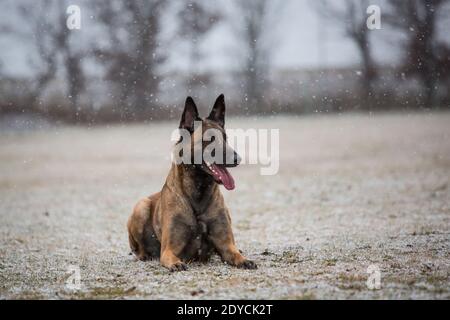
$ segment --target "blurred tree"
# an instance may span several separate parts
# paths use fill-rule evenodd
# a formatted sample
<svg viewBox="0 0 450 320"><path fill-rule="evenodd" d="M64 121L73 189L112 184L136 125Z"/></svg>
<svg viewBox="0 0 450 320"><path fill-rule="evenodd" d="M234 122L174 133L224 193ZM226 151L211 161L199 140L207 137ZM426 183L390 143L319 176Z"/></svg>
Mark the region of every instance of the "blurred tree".
<svg viewBox="0 0 450 320"><path fill-rule="evenodd" d="M189 79L187 84L190 91L192 89L204 78L199 76L199 72L198 63L201 58L201 54L200 47L201 41L214 27L222 18L218 11L207 6L206 1L194 0L189 1L182 1L182 6L178 13L179 24L178 33L180 37L188 41L189 47L189 64L191 77Z"/></svg>
<svg viewBox="0 0 450 320"><path fill-rule="evenodd" d="M162 10L167 2L163 0L150 0L146 1L138 0L100 0L92 2L99 20L104 26L109 37L108 44L97 48L95 52L96 57L106 66L106 79L113 82L119 97L112 96L113 100L119 104L123 117L129 117L136 118L143 114L151 103L155 103L159 85L159 78L157 72L157 66L165 60L165 55L159 53L159 38Z"/></svg>
<svg viewBox="0 0 450 320"><path fill-rule="evenodd" d="M370 32L367 26L367 9L370 4L368 0L348 0L336 3L336 1L328 0L321 0L313 3L319 13L326 19L339 23L344 30L344 34L355 44L361 57L361 101L365 103L366 107L370 107L371 97L373 94L373 83L376 78L376 66L372 54L369 36Z"/></svg>
<svg viewBox="0 0 450 320"><path fill-rule="evenodd" d="M31 43L37 49L28 58L33 71L31 84L23 92L25 104L32 109L37 107L40 96L54 78L57 70L57 61L55 53L56 49L55 40L57 33L56 26L49 21L46 17L48 12L47 6L51 4L51 0L42 0L42 6L37 5L33 6L19 1L15 3L15 9L23 19L25 28L21 29L6 25L2 25L2 34L5 35L9 34Z"/></svg>
<svg viewBox="0 0 450 320"><path fill-rule="evenodd" d="M241 28L237 33L240 38L240 42L245 51L244 53L245 57L243 66L244 76L244 98L247 102L248 111L253 112L263 112L267 103L267 98L265 95L269 85L269 78L268 76L272 60L272 56L275 46L272 46L268 38L270 28L275 28L269 23L270 15L275 9L269 7L269 1L265 0L247 0L245 1L236 1L239 16L242 16Z"/></svg>
<svg viewBox="0 0 450 320"><path fill-rule="evenodd" d="M450 4L450 0L411 0L407 1L397 0L388 0L389 9L384 15L384 19L389 25L402 31L406 38L403 45L405 57L402 66L402 72L407 76L417 76L422 82L424 89L423 107L429 108L438 107L439 103L437 100L436 92L439 86L440 82L450 77L450 51L449 44L438 39L438 20L439 16L449 19L449 8L443 7Z"/></svg>
<svg viewBox="0 0 450 320"><path fill-rule="evenodd" d="M78 105L79 97L85 89L85 78L82 66L82 59L87 55L80 49L75 49L71 42L71 38L77 30L68 30L66 23L67 17L66 10L69 5L69 1L63 1L59 0L58 2L57 19L58 21L55 35L56 51L61 53L65 72L66 81L68 89L68 95L69 101L72 107L75 108L75 117L78 117L80 106Z"/></svg>
<svg viewBox="0 0 450 320"><path fill-rule="evenodd" d="M15 3L18 12L26 25L26 32L18 28L9 28L6 32L14 33L19 37L27 39L31 39L36 50L30 58L31 63L34 70L32 84L27 90L26 102L32 108L37 108L38 103L41 96L50 83L56 76L59 67L57 63L62 62L62 68L65 72L67 91L69 102L73 108L69 110L75 117L78 113L78 98L85 88L84 83L84 75L82 65L82 58L84 55L79 49L75 49L71 44L70 40L73 33L66 27L66 9L68 4L64 1L52 0L43 0L42 2L31 4L27 2L19 1Z"/></svg>

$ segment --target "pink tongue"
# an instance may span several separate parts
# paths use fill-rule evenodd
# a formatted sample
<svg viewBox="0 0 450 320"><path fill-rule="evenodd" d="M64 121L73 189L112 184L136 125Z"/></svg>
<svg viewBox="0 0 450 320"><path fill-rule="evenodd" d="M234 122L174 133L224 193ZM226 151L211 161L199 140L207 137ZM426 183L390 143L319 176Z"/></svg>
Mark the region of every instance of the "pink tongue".
<svg viewBox="0 0 450 320"><path fill-rule="evenodd" d="M233 190L235 187L234 179L233 178L225 167L219 166L215 164L212 165L216 172L215 175L216 178L221 181L224 186L227 190Z"/></svg>

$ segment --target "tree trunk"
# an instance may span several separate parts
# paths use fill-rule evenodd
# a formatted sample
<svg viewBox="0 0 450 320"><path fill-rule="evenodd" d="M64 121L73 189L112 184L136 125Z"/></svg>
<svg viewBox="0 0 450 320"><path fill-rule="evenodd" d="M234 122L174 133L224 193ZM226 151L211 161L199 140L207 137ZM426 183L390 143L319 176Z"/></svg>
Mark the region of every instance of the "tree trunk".
<svg viewBox="0 0 450 320"><path fill-rule="evenodd" d="M375 77L375 70L370 50L368 39L368 34L365 32L361 32L363 33L358 34L356 42L361 55L362 63L362 70L361 93L361 102L365 104L365 108L371 109L372 105L373 93L373 81Z"/></svg>

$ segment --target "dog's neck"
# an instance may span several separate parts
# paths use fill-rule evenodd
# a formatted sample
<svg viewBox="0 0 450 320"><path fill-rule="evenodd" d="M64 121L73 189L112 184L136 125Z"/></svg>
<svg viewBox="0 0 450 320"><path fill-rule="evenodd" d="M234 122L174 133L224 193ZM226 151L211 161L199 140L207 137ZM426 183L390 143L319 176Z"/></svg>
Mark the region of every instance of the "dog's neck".
<svg viewBox="0 0 450 320"><path fill-rule="evenodd" d="M206 210L210 203L218 185L210 175L205 172L198 166L179 164L181 165L174 165L175 175L176 180L181 190L189 202L195 214L201 214Z"/></svg>

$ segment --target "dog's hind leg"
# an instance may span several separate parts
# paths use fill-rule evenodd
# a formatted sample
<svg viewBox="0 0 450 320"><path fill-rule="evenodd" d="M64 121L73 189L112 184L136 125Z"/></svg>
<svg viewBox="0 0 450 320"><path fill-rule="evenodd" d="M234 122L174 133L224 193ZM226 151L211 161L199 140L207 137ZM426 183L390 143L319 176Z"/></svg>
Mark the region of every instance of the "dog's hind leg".
<svg viewBox="0 0 450 320"><path fill-rule="evenodd" d="M132 235L130 233L128 234L129 244L130 248L132 253L134 254L138 254L137 253L139 249L139 246L137 242L133 239Z"/></svg>
<svg viewBox="0 0 450 320"><path fill-rule="evenodd" d="M134 209L134 210L128 221L129 244L132 251L138 259L144 261L149 259L158 257L160 248L159 242L154 233L151 218L151 201L148 197L138 202Z"/></svg>
<svg viewBox="0 0 450 320"><path fill-rule="evenodd" d="M149 258L145 251L143 246L142 245L140 246L138 242L135 240L131 234L129 234L129 242L132 253L134 253L135 254L137 259L143 261L145 261L149 259Z"/></svg>

